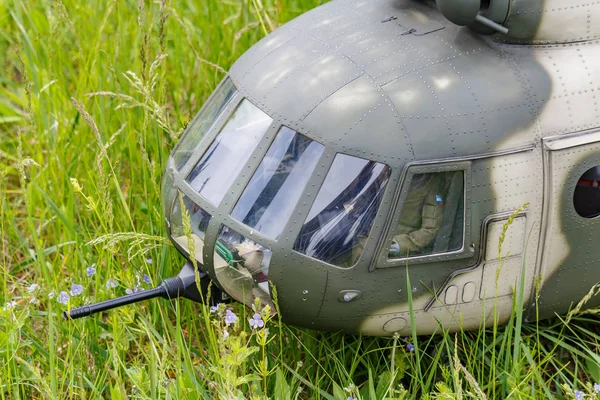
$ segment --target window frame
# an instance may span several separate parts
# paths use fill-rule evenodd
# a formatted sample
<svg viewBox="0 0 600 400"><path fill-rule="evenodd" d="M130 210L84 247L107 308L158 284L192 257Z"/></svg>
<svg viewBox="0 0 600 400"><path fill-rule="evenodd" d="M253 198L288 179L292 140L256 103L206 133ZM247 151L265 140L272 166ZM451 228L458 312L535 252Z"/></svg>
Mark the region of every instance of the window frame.
<svg viewBox="0 0 600 400"><path fill-rule="evenodd" d="M471 185L471 161L410 163L404 167L401 178L401 182L397 188L384 231L377 246L376 256L369 270L373 271L374 269L418 265L436 262L469 258L475 256L475 250L471 243L471 228L470 191L466 189ZM464 212L463 223L463 246L457 250L441 253L393 258L388 258L389 246L395 233L407 194L414 176L418 174L452 172L463 171L464 184L463 189L464 199L463 208Z"/></svg>
<svg viewBox="0 0 600 400"><path fill-rule="evenodd" d="M382 217L381 213L387 202L386 199L389 195L390 190L393 190L394 176L394 167L387 162L345 152L337 151L325 145L324 159L328 159L328 162L322 164L320 169L315 169L314 174L320 178L316 189L307 207L302 209L302 217L298 219L298 223L294 223L297 227L294 231L290 243L293 254L308 259L325 266L341 270L349 270L357 267L367 259L376 260L374 254L369 251L368 245L373 241L374 237L378 233L373 231L377 225L378 220ZM305 224L317 198L323 187L332 168L336 157L342 155L380 164L389 169L389 176L379 204L371 224L365 245L360 255L352 265L348 266L342 266L331 263L309 255L295 249L295 244L302 229Z"/></svg>
<svg viewBox="0 0 600 400"><path fill-rule="evenodd" d="M172 160L172 168L175 173L179 174L183 172L187 175L195 164L190 161L194 158L199 159L208 148L227 121L227 116L231 115L238 105L244 98L238 87L227 74L219 83L212 93L204 102L201 107L187 124L184 131L179 138L176 144L169 155L169 159ZM220 91L227 81L230 81L235 90L231 98L223 107L211 126L206 131L196 147L191 154L187 161L178 169L175 163L174 156L182 144L185 135L187 135L190 128L197 124L206 105L213 101L218 92Z"/></svg>
<svg viewBox="0 0 600 400"><path fill-rule="evenodd" d="M202 157L215 140L234 112L244 99L247 99L234 84L237 90L237 91L231 99L222 110L211 127L207 131L198 146L185 164L178 171L173 164L173 169L176 175L183 176L184 181L196 164ZM200 115L200 110L188 124L190 126L196 123ZM173 151L176 151L179 146L179 141Z"/></svg>
<svg viewBox="0 0 600 400"><path fill-rule="evenodd" d="M241 192L238 196L233 206L230 210L229 215L232 219L243 224L254 232L257 232L266 237L277 242L284 232L285 228L289 222L302 199L302 195L306 190L308 185L319 165L320 160L321 160L326 149L325 145L285 125L280 125L276 131L272 140L265 152L258 165L250 175ZM277 235L272 236L268 234L263 230L248 225L241 220L236 218L233 214L256 175L259 169L282 133L283 129L287 129L295 135L301 136L308 140L321 146L320 153L314 160L314 165L310 172L306 177L306 181L299 192L298 197L294 202L294 206L290 211L284 222L281 226ZM259 195L256 200L257 202L261 195Z"/></svg>
<svg viewBox="0 0 600 400"><path fill-rule="evenodd" d="M192 190L196 192L209 203L218 208L224 201L226 196L238 178L245 170L244 166L248 165L252 156L267 137L267 133L271 131L274 122L273 118L246 97L239 102L237 106L229 115L227 120L215 135L210 144L206 149L196 160L183 179ZM243 106L248 107L248 111L258 112L265 116L270 120L262 131L253 142L249 141L251 147L245 152L246 158L245 162L238 164L238 172L230 175L228 179L221 177L225 185L222 184L216 188L203 193L204 189L195 187L199 174L197 174L192 178L191 175L203 160L209 150L215 145L214 149L227 149L232 142L232 135L236 130L232 130L222 131L227 127L230 122L234 121L236 114ZM220 189L221 194L219 199L214 199L207 195L207 193L217 193ZM229 184L227 186L227 180L229 180ZM238 156L241 154L232 154ZM243 157L238 158L241 161ZM241 126L249 126L247 124ZM214 158L211 162L215 162ZM202 172L201 168L198 172ZM258 133L259 131L253 132Z"/></svg>

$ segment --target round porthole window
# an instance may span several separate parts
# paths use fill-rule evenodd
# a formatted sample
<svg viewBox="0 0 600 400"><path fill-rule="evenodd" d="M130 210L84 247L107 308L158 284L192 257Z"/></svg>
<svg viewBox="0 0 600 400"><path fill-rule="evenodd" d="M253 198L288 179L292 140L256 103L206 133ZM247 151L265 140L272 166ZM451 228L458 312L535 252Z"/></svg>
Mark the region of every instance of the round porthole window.
<svg viewBox="0 0 600 400"><path fill-rule="evenodd" d="M586 171L579 179L576 185L573 202L575 209L580 216L587 218L592 218L600 216L600 166L596 166Z"/></svg>

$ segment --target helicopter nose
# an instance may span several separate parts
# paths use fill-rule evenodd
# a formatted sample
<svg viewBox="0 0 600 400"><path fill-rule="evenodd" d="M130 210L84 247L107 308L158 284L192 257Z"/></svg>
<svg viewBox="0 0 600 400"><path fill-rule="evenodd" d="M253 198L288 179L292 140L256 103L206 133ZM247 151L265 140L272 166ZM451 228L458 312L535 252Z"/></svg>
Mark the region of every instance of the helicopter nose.
<svg viewBox="0 0 600 400"><path fill-rule="evenodd" d="M249 239L225 225L221 226L218 236L213 248L211 242L205 243L207 230L211 221L211 215L187 196L182 194L180 200L176 194L172 203L172 209L169 215L170 225L170 236L174 244L183 255L190 260L195 259L199 269L214 273L218 284L230 297L249 306L258 298L263 306L267 304L273 306L270 295L268 273L272 252L267 248ZM214 249L214 253L212 266L206 263L205 251L210 251Z"/></svg>

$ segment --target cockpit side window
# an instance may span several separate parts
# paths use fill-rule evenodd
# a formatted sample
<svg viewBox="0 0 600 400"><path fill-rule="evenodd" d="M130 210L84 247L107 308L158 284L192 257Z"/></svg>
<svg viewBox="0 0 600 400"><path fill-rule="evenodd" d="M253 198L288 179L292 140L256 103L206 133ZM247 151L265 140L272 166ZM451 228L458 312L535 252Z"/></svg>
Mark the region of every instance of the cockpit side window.
<svg viewBox="0 0 600 400"><path fill-rule="evenodd" d="M299 199L323 152L324 146L286 127L282 127L270 148L248 184L230 216L272 239L278 239L297 204Z"/></svg>
<svg viewBox="0 0 600 400"><path fill-rule="evenodd" d="M391 259L430 255L460 250L464 244L464 170L444 172L422 173L413 174L407 189L389 249L388 257Z"/></svg>
<svg viewBox="0 0 600 400"><path fill-rule="evenodd" d="M177 170L181 170L199 146L208 131L215 122L221 113L237 92L235 87L229 78L225 80L214 93L206 104L202 108L198 114L190 124L185 132L173 154L174 165Z"/></svg>
<svg viewBox="0 0 600 400"><path fill-rule="evenodd" d="M249 101L244 99L239 105L208 149L194 167L186 178L191 187L199 193L213 205L218 206L233 183L245 165L272 122L272 118L256 107Z"/></svg>
<svg viewBox="0 0 600 400"><path fill-rule="evenodd" d="M384 164L338 153L331 167L296 240L294 250L325 262L342 267L352 267L360 257L390 176L390 168Z"/></svg>
<svg viewBox="0 0 600 400"><path fill-rule="evenodd" d="M203 252L205 233L208 227L211 217L208 213L186 196L180 193L182 199L176 198L173 204L170 223L171 235L172 240L190 257L194 256L198 262L204 262L203 257ZM189 221L191 231L186 234L186 228L184 225L184 219Z"/></svg>

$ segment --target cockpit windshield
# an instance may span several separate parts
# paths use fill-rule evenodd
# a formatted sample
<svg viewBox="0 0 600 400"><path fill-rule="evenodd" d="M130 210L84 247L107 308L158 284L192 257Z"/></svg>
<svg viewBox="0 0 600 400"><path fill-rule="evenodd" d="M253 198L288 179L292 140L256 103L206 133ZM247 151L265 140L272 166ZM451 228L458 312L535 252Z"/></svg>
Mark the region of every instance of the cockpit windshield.
<svg viewBox="0 0 600 400"><path fill-rule="evenodd" d="M296 206L299 199L323 151L324 146L286 127L282 127L266 155L257 169L232 212L232 217L257 230L266 236L274 239L278 238Z"/></svg>
<svg viewBox="0 0 600 400"><path fill-rule="evenodd" d="M245 99L240 104L209 148L187 176L186 180L190 185L213 205L218 206L234 181L248 161L252 153L272 122L270 117Z"/></svg>
<svg viewBox="0 0 600 400"><path fill-rule="evenodd" d="M294 249L309 256L340 267L351 267L357 262L361 254L390 176L390 168L384 164L342 154L337 154L295 243Z"/></svg>
<svg viewBox="0 0 600 400"><path fill-rule="evenodd" d="M228 77L218 88L207 103L203 106L201 110L188 127L184 135L181 139L173 155L174 165L177 170L181 170L194 152L199 146L206 133L214 123L225 107L233 97L237 91L231 80Z"/></svg>

